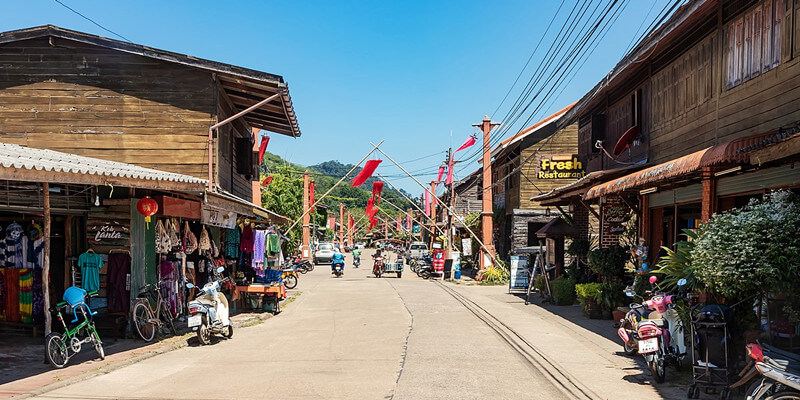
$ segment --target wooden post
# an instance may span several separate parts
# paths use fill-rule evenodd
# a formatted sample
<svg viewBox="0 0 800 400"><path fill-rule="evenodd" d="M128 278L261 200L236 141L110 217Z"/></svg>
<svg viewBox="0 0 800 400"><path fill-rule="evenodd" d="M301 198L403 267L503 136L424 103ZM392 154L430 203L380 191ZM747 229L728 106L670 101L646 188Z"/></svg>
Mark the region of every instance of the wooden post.
<svg viewBox="0 0 800 400"><path fill-rule="evenodd" d="M482 240L485 247L481 249L480 264L480 271L484 270L493 264L494 254L493 236L492 205L493 200L492 193L492 177L491 160L490 131L500 123L491 122L489 117L485 116L482 123L473 125L479 127L483 133L483 149L482 176L483 180L482 189Z"/></svg>
<svg viewBox="0 0 800 400"><path fill-rule="evenodd" d="M447 256L452 260L453 264L451 264L451 271L450 280L455 279L455 275L454 260L452 254L454 247L454 241L455 237L453 233L453 228L454 215L448 215L447 234ZM453 174L450 189L449 213L454 214L455 212L455 203L454 199L455 195L454 189L455 185L455 178L454 174L448 171L452 176ZM448 152L448 160L453 160L453 151L451 147ZM454 168L454 163L450 162L447 168Z"/></svg>
<svg viewBox="0 0 800 400"><path fill-rule="evenodd" d="M52 323L50 311L50 278L49 274L50 266L50 251L51 225L49 183L45 182L43 185L43 198L44 240L44 249L42 271L42 285L44 305L45 323L44 332L46 336L51 333L51 323Z"/></svg>
<svg viewBox="0 0 800 400"><path fill-rule="evenodd" d="M438 182L434 181L431 181L430 195L432 200L430 206L430 210L432 222L434 226L432 231L436 231L437 223L436 202L436 189ZM430 247L432 250L434 241L436 240L436 234L431 235Z"/></svg>
<svg viewBox="0 0 800 400"><path fill-rule="evenodd" d="M341 202L339 205L339 222L340 220L339 229L339 241L341 250L344 252L344 228L345 224L344 217L344 206Z"/></svg>
<svg viewBox="0 0 800 400"><path fill-rule="evenodd" d="M306 260L311 260L310 239L310 222L311 220L309 212L309 200L310 192L309 194L310 177L309 173L306 171L303 176L303 186L304 190L303 195L303 203L302 230L302 234L301 257Z"/></svg>

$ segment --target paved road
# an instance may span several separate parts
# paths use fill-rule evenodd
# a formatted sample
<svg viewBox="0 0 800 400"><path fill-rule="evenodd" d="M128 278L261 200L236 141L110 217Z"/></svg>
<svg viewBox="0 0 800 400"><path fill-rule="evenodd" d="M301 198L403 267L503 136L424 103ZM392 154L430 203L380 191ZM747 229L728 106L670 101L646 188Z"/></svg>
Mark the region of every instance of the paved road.
<svg viewBox="0 0 800 400"><path fill-rule="evenodd" d="M206 347L189 346L44 395L38 398L97 399L192 399L203 398L236 399L276 398L289 399L376 399L385 398L404 399L501 398L560 399L566 398L491 329L434 282L421 280L409 272L399 280L392 275L379 279L370 277L369 251L362 256L363 268L352 269L349 256L345 276L339 280L330 277L328 267L322 266L301 277L298 288L303 294L282 313L260 325L237 330L232 340L223 340Z"/></svg>

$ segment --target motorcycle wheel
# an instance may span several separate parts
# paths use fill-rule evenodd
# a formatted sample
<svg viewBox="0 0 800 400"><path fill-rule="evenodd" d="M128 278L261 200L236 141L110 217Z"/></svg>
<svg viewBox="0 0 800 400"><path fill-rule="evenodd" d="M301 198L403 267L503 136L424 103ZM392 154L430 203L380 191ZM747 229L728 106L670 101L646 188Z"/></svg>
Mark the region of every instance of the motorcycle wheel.
<svg viewBox="0 0 800 400"><path fill-rule="evenodd" d="M398 279L402 277L402 272L397 272L397 277Z"/></svg>
<svg viewBox="0 0 800 400"><path fill-rule="evenodd" d="M284 280L283 278L286 289L293 289L297 286L298 280L296 276L294 275L288 275Z"/></svg>
<svg viewBox="0 0 800 400"><path fill-rule="evenodd" d="M630 346L628 342L623 342L623 349L625 354L630 355L634 355L636 354L638 350L636 347Z"/></svg>
<svg viewBox="0 0 800 400"><path fill-rule="evenodd" d="M228 339L232 338L233 334L233 327L232 325L228 325L227 329L223 332L223 336Z"/></svg>
<svg viewBox="0 0 800 400"><path fill-rule="evenodd" d="M312 263L307 263L306 266L307 266L307 270L310 272L314 270L315 265Z"/></svg>
<svg viewBox="0 0 800 400"><path fill-rule="evenodd" d="M305 274L309 272L308 268L302 265L300 265L297 270L302 274Z"/></svg>
<svg viewBox="0 0 800 400"><path fill-rule="evenodd" d="M776 393L775 395L767 397L765 400L800 400L800 392L792 391L783 391L785 392Z"/></svg>
<svg viewBox="0 0 800 400"><path fill-rule="evenodd" d="M69 359L69 351L61 334L56 332L52 332L46 336L46 355L48 362L56 368L61 368L65 367Z"/></svg>
<svg viewBox="0 0 800 400"><path fill-rule="evenodd" d="M431 276L431 272L427 270L423 270L420 276L424 279L429 279Z"/></svg>
<svg viewBox="0 0 800 400"><path fill-rule="evenodd" d="M198 340L202 345L206 345L210 344L211 340L211 332L207 321L204 315L201 324L198 328L197 332L197 336Z"/></svg>
<svg viewBox="0 0 800 400"><path fill-rule="evenodd" d="M648 362L648 366L654 379L656 383L663 383L665 380L666 371L665 368L665 361L663 353L660 351L654 355L652 361Z"/></svg>

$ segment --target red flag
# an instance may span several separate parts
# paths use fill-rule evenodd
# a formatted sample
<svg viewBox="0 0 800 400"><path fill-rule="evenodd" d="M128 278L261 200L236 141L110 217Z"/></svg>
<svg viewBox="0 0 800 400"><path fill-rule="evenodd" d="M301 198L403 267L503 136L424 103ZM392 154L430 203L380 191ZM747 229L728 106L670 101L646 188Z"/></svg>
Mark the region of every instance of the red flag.
<svg viewBox="0 0 800 400"><path fill-rule="evenodd" d="M336 218L334 217L329 217L328 222L328 226L330 229L335 230L336 222Z"/></svg>
<svg viewBox="0 0 800 400"><path fill-rule="evenodd" d="M352 231L354 226L355 222L352 216L350 216L349 219L349 226L348 230Z"/></svg>
<svg viewBox="0 0 800 400"><path fill-rule="evenodd" d="M470 147L476 143L476 139L475 135L471 135L456 151L456 152L460 151L469 147Z"/></svg>
<svg viewBox="0 0 800 400"><path fill-rule="evenodd" d="M376 181L373 183L372 194L373 192L374 205L378 205L380 203L381 195L382 190L385 184L381 181Z"/></svg>
<svg viewBox="0 0 800 400"><path fill-rule="evenodd" d="M372 176L374 172L382 161L383 160L377 159L373 160L368 160L359 174L352 180L351 187L357 187L361 185L368 179Z"/></svg>
<svg viewBox="0 0 800 400"><path fill-rule="evenodd" d="M370 218L370 219L374 218L374 217L377 213L378 209L377 208L373 208L368 211L367 210L367 214Z"/></svg>
<svg viewBox="0 0 800 400"><path fill-rule="evenodd" d="M264 135L261 140L261 142L259 148L259 165L263 164L263 160L267 146L270 140L270 136Z"/></svg>
<svg viewBox="0 0 800 400"><path fill-rule="evenodd" d="M401 230L401 220L399 216L397 217L396 218L396 229L399 233Z"/></svg>
<svg viewBox="0 0 800 400"><path fill-rule="evenodd" d="M369 198L368 201L366 208L366 214L369 214L372 210L374 206L374 198Z"/></svg>
<svg viewBox="0 0 800 400"><path fill-rule="evenodd" d="M406 221L406 229L409 229L409 231L412 227L411 219L411 215L409 214L407 214Z"/></svg>
<svg viewBox="0 0 800 400"><path fill-rule="evenodd" d="M437 178L436 181L439 182L441 181L444 171L445 168L444 165L441 165L438 170Z"/></svg>
<svg viewBox="0 0 800 400"><path fill-rule="evenodd" d="M311 181L309 185L309 189L310 201L309 206L311 207L310 212L315 212L315 207L312 206L315 204L315 182Z"/></svg>
<svg viewBox="0 0 800 400"><path fill-rule="evenodd" d="M430 215L431 210L430 203L430 193L428 189L426 189L425 192L424 196L425 206L425 211L426 215Z"/></svg>
<svg viewBox="0 0 800 400"><path fill-rule="evenodd" d="M371 217L369 220L369 225L368 230L372 230L375 226L377 222L377 220Z"/></svg>
<svg viewBox="0 0 800 400"><path fill-rule="evenodd" d="M448 163L448 168L447 177L445 183L446 185L450 185L453 181L454 176L453 166L454 168L454 162L452 156L451 157Z"/></svg>
<svg viewBox="0 0 800 400"><path fill-rule="evenodd" d="M261 183L261 184L263 187L267 186L273 181L273 177L271 176L267 176Z"/></svg>

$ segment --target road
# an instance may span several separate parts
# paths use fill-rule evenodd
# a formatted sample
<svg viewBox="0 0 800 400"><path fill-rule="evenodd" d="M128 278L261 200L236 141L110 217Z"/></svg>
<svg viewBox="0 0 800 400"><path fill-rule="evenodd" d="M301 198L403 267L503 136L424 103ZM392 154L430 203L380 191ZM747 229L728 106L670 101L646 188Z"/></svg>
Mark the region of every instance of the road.
<svg viewBox="0 0 800 400"><path fill-rule="evenodd" d="M221 340L210 346L188 346L37 397L43 399L195 399L199 398L240 399L280 398L285 399L471 399L494 398L563 399L568 398L499 334L437 283L422 280L409 272L399 279L391 275L378 279L370 276L371 251L365 251L362 269L353 269L349 257L344 278L331 278L327 265L301 277L298 289L303 293L278 316L256 326L238 329L231 340Z"/></svg>

